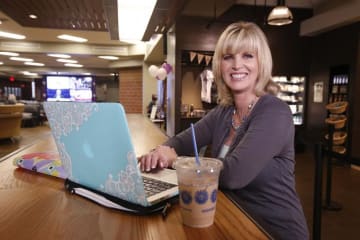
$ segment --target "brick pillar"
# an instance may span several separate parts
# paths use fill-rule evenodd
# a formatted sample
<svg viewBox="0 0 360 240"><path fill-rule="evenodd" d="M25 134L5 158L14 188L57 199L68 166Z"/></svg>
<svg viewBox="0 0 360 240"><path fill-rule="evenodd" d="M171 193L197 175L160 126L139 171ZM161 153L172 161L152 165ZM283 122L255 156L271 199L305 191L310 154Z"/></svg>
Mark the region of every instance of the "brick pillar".
<svg viewBox="0 0 360 240"><path fill-rule="evenodd" d="M142 113L142 69L140 66L135 68L131 68L121 69L119 73L119 102L124 106L126 113Z"/></svg>

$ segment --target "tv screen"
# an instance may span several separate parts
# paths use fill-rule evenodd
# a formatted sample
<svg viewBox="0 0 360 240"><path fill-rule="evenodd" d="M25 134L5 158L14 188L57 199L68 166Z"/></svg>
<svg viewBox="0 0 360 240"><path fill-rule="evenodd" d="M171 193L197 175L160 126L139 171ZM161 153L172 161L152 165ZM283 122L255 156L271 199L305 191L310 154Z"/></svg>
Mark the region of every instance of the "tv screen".
<svg viewBox="0 0 360 240"><path fill-rule="evenodd" d="M85 102L89 102L93 101L95 94L94 88L95 84L91 76L46 76L46 101L70 101Z"/></svg>

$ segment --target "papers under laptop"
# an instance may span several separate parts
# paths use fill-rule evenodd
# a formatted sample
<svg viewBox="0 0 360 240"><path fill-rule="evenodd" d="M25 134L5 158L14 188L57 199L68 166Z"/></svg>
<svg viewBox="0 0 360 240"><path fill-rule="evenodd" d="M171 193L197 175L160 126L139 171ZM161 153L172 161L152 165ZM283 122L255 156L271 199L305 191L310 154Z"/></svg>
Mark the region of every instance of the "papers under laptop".
<svg viewBox="0 0 360 240"><path fill-rule="evenodd" d="M172 198L178 195L176 172L169 169L161 170L154 174L142 174L139 169L127 122L125 112L121 104L113 103L44 102L44 108L59 152L60 158L68 175L65 185L69 191L90 199L105 206L122 210L143 213L156 211L163 207L166 199ZM154 184L149 181L154 179L158 180L154 191L146 189Z"/></svg>

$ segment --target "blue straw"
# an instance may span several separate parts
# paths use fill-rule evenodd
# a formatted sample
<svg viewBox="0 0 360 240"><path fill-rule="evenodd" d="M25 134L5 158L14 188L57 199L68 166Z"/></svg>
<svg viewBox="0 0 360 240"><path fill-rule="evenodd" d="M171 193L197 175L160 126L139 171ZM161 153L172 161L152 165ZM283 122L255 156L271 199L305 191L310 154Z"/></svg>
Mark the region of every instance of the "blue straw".
<svg viewBox="0 0 360 240"><path fill-rule="evenodd" d="M196 140L194 127L193 123L191 123L192 137L194 149L196 162L200 167L200 162L198 154L197 145Z"/></svg>

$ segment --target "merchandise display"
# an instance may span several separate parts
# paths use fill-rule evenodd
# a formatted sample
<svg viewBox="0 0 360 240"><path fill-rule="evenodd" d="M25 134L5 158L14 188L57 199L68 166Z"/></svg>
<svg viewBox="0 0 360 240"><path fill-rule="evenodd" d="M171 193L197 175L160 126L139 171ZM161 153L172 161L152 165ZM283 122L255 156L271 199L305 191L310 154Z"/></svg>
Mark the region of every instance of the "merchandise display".
<svg viewBox="0 0 360 240"><path fill-rule="evenodd" d="M349 104L348 100L349 80L349 66L342 65L340 66L335 66L330 68L330 73L328 97L328 104L325 106L328 113L325 123L334 126L334 130L332 142L332 152L336 153L341 155L341 158L347 158L347 139L349 131L348 126L348 114ZM329 138L328 134L326 134L325 139ZM329 131L330 134L330 128Z"/></svg>
<svg viewBox="0 0 360 240"><path fill-rule="evenodd" d="M303 108L304 102L305 80L305 76L291 76L289 77L285 76L275 76L271 79L275 82L280 86L280 90L277 96L288 104L290 108L293 115L293 120L295 125L302 125L304 117L304 106Z"/></svg>

